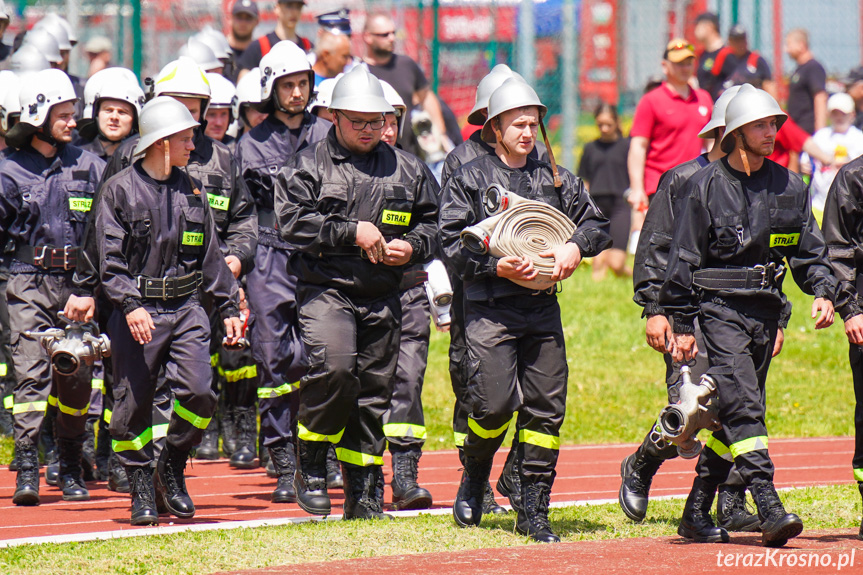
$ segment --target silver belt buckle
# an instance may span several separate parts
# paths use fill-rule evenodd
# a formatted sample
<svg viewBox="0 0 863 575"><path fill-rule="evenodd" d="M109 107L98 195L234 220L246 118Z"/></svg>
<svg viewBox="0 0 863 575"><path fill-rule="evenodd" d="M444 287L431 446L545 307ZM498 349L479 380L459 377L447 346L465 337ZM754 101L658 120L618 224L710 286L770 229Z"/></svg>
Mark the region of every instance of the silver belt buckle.
<svg viewBox="0 0 863 575"><path fill-rule="evenodd" d="M752 268L761 273L760 285L759 289L764 289L772 283L774 283L781 277L784 272L784 266L780 266L778 270L774 262L770 262L768 265L757 265Z"/></svg>
<svg viewBox="0 0 863 575"><path fill-rule="evenodd" d="M69 264L69 260L70 248L73 246L66 244L63 249L63 268L66 272L70 269Z"/></svg>
<svg viewBox="0 0 863 575"><path fill-rule="evenodd" d="M33 260L33 265L40 268L47 269L44 263L45 253L49 246L42 246L36 249L40 251L38 251L38 255L34 255Z"/></svg>

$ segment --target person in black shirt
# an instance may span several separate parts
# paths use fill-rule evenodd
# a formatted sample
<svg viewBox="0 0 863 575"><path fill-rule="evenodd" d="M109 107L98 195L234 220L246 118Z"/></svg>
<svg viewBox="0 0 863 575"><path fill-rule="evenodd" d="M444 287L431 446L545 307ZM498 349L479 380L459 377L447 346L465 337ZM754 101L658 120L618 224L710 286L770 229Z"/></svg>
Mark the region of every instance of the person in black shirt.
<svg viewBox="0 0 863 575"><path fill-rule="evenodd" d="M258 66L262 57L267 54L274 45L283 40L291 40L308 54L314 47L309 39L299 36L296 32L296 27L301 15L302 10L305 5L305 0L278 0L275 10L278 20L274 31L251 42L238 60L237 65L240 70L239 79L249 70Z"/></svg>
<svg viewBox="0 0 863 575"><path fill-rule="evenodd" d="M719 30L719 19L716 14L708 12L696 16L694 33L696 40L705 47L698 60L696 75L700 87L709 93L714 101L722 94L724 84L731 75L736 67L737 61L730 48L725 46Z"/></svg>
<svg viewBox="0 0 863 575"><path fill-rule="evenodd" d="M732 74L725 80L724 89L737 85L750 84L757 88L763 89L776 99L777 93L775 83L772 79L772 72L768 63L758 52L749 50L747 34L743 26L738 24L732 27L729 31L728 45L735 60Z"/></svg>
<svg viewBox="0 0 863 575"><path fill-rule="evenodd" d="M850 71L847 77L843 78L842 82L844 83L846 91L853 98L855 102L856 117L853 123L855 127L863 129L863 66L857 66Z"/></svg>
<svg viewBox="0 0 863 575"><path fill-rule="evenodd" d="M811 134L827 125L827 109L826 72L823 66L815 60L809 48L808 33L801 29L793 29L786 37L785 52L799 65L790 79L789 92L787 103L788 113L795 122L806 131Z"/></svg>
<svg viewBox="0 0 863 575"><path fill-rule="evenodd" d="M230 66L222 73L236 85L240 71L239 62L243 54L253 40L253 33L259 21L259 13L257 5L254 0L236 0L232 7L229 20L230 28L227 38L231 51Z"/></svg>
<svg viewBox="0 0 863 575"><path fill-rule="evenodd" d="M595 204L610 221L610 231L614 247L598 254L593 261L593 280L602 279L609 267L616 276L632 276L632 270L626 266L626 248L629 238L631 219L631 209L623 194L629 187L629 179L626 167L630 141L628 137L623 137L616 109L610 104L602 103L594 113L596 124L600 131L600 138L586 145L579 166L578 176L583 179Z"/></svg>

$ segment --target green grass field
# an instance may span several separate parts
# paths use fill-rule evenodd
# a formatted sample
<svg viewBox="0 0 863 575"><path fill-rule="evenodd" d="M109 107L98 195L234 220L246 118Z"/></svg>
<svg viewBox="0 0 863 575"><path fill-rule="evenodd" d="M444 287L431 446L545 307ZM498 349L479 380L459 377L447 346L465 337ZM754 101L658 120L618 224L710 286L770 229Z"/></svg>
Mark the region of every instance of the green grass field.
<svg viewBox="0 0 863 575"><path fill-rule="evenodd" d="M40 546L0 550L0 572L31 574L53 573L88 574L199 573L293 563L385 555L495 547L527 544L524 538L513 534L513 516L485 520L482 529L456 529L450 517L422 517L385 524L325 523L120 540L116 541ZM612 278L593 283L587 265L565 283L560 296L570 372L567 416L562 431L563 443L639 442L665 402L664 365L661 356L645 344L640 308L631 301L631 282ZM768 428L772 436L791 437L853 435L853 390L847 360L847 344L840 321L830 329L816 332L809 316L812 298L801 293L790 280L785 285L795 308L782 354L773 362L768 383ZM567 540L674 535L682 503L672 501L652 503L649 520L640 526L629 523L615 505L554 510L551 521ZM452 399L447 366L448 335L433 334L424 394L428 433L427 450L453 448L451 428ZM857 527L860 519L860 500L855 487L849 486L799 490L787 493L788 506L803 517L808 528ZM10 460L10 441L0 442L0 462Z"/></svg>

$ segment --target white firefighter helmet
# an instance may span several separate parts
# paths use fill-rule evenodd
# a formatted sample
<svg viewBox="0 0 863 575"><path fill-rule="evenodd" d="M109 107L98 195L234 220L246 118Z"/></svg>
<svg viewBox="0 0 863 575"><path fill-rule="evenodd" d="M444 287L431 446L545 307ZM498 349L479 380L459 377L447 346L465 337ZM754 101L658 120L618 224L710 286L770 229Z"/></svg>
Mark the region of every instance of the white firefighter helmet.
<svg viewBox="0 0 863 575"><path fill-rule="evenodd" d="M492 126L492 120L505 112L525 107L535 106L539 109L540 121L547 114L547 107L543 105L535 91L525 82L516 78L510 78L503 82L489 97L488 112L488 117L483 126L481 136L485 142L496 142Z"/></svg>
<svg viewBox="0 0 863 575"><path fill-rule="evenodd" d="M329 107L330 110L336 110L351 111L363 113L391 113L395 110L386 100L381 83L365 66L357 66L341 77L333 88L332 100Z"/></svg>
<svg viewBox="0 0 863 575"><path fill-rule="evenodd" d="M50 14L39 20L34 26L32 30L43 29L50 33L58 42L59 50L69 51L73 47L70 40L67 28L63 25L55 14Z"/></svg>
<svg viewBox="0 0 863 575"><path fill-rule="evenodd" d="M16 74L23 75L41 71L51 68L51 64L36 46L24 44L11 56L11 62L10 67Z"/></svg>
<svg viewBox="0 0 863 575"><path fill-rule="evenodd" d="M231 48L226 37L222 33L211 26L207 25L197 34L194 37L210 47L213 51L217 59L224 62L231 58Z"/></svg>
<svg viewBox="0 0 863 575"><path fill-rule="evenodd" d="M202 106L201 118L205 116L211 93L211 89L204 70L190 58L183 56L167 64L155 78L154 87L154 96L160 96L165 95L179 97L199 98L205 101Z"/></svg>
<svg viewBox="0 0 863 575"><path fill-rule="evenodd" d="M55 20L64 28L67 37L72 47L78 44L78 37L68 20L56 13L53 12L46 15L42 20L51 19Z"/></svg>
<svg viewBox="0 0 863 575"><path fill-rule="evenodd" d="M48 69L33 74L27 78L26 82L21 87L19 94L19 100L21 108L21 115L20 122L36 127L42 127L48 117L52 107L63 102L76 101L77 97L71 81L66 73L57 69Z"/></svg>
<svg viewBox="0 0 863 575"><path fill-rule="evenodd" d="M734 138L730 136L739 128L755 121L771 117L775 117L777 121L777 128L781 128L787 118L787 114L782 110L774 98L766 91L744 84L733 99L729 102L725 116L726 130L720 143L722 151L729 153L734 149Z"/></svg>
<svg viewBox="0 0 863 575"><path fill-rule="evenodd" d="M133 106L136 112L136 117L139 117L144 103L144 93L138 83L137 78L131 70L120 67L111 67L96 72L87 82L84 89L84 95L85 105L82 120L94 119L96 114L98 101L104 99L111 99L128 102Z"/></svg>
<svg viewBox="0 0 863 575"><path fill-rule="evenodd" d="M316 87L316 96L314 100L309 106L309 112L314 113L315 109L320 108L328 109L332 99L333 90L337 82L343 75L342 72L334 78L323 79Z"/></svg>
<svg viewBox="0 0 863 575"><path fill-rule="evenodd" d="M142 154L152 145L157 142L189 128L194 128L200 125L183 104L171 97L159 96L145 104L140 115L139 124L140 139L134 151L135 156Z"/></svg>
<svg viewBox="0 0 863 575"><path fill-rule="evenodd" d="M14 72L8 70L0 71L0 127L4 133L9 130L8 121L8 117L15 114L20 114L20 103L19 99L20 81L18 77Z"/></svg>
<svg viewBox="0 0 863 575"><path fill-rule="evenodd" d="M180 48L178 53L180 57L188 57L193 60L206 72L223 67L224 63L218 59L215 53L211 47L205 43L197 36L193 36Z"/></svg>
<svg viewBox="0 0 863 575"><path fill-rule="evenodd" d="M60 50L60 45L56 38L45 28L36 28L26 33L22 45L31 45L38 49L41 54L52 64L60 64L63 60Z"/></svg>
<svg viewBox="0 0 863 575"><path fill-rule="evenodd" d="M231 122L235 118L234 113L234 109L237 99L237 90L233 83L220 74L211 73L207 73L206 76L211 88L211 97L208 109L223 108L229 109L231 114Z"/></svg>
<svg viewBox="0 0 863 575"><path fill-rule="evenodd" d="M712 114L710 120L702 129L698 135L702 138L711 138L715 137L715 129L725 127L725 115L729 102L736 96L742 85L735 85L724 91L719 97L714 104Z"/></svg>
<svg viewBox="0 0 863 575"><path fill-rule="evenodd" d="M486 118L483 113L488 107L488 102L492 93L508 79L513 77L524 81L523 77L509 68L506 64L498 64L479 82L476 93L475 104L471 110L467 120L470 125L482 126Z"/></svg>
<svg viewBox="0 0 863 575"><path fill-rule="evenodd" d="M407 111L407 107L403 99L393 87L393 86L384 80L380 80L386 100L395 109L395 114L398 120L398 137L401 137Z"/></svg>
<svg viewBox="0 0 863 575"><path fill-rule="evenodd" d="M236 99L233 111L234 118L241 118L242 105L252 105L257 106L261 101L261 75L260 68L256 67L249 70L238 82L236 89Z"/></svg>
<svg viewBox="0 0 863 575"><path fill-rule="evenodd" d="M268 107L276 107L280 106L274 93L275 82L278 78L305 71L309 75L310 93L310 100L312 99L314 88L314 73L304 51L292 41L286 40L276 43L268 53L262 57L259 66L261 73L261 102Z"/></svg>

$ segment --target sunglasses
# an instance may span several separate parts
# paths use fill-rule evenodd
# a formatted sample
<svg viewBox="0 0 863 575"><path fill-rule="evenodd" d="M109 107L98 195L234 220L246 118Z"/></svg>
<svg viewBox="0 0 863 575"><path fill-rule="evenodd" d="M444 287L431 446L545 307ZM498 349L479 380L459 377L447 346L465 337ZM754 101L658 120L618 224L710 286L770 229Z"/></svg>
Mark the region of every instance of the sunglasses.
<svg viewBox="0 0 863 575"><path fill-rule="evenodd" d="M694 51L694 45L687 43L679 42L668 46L666 51L669 52L675 50L681 50L685 49L690 51Z"/></svg>

